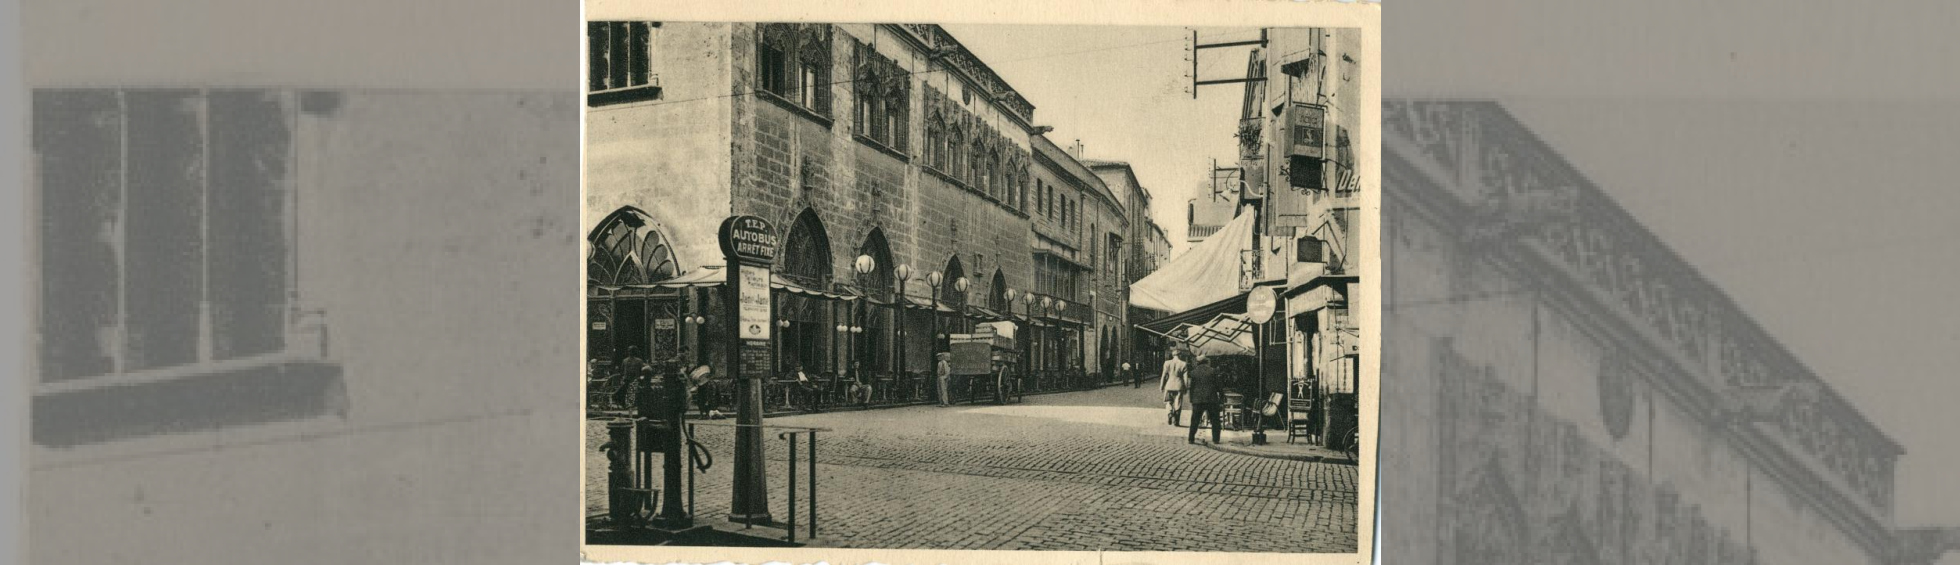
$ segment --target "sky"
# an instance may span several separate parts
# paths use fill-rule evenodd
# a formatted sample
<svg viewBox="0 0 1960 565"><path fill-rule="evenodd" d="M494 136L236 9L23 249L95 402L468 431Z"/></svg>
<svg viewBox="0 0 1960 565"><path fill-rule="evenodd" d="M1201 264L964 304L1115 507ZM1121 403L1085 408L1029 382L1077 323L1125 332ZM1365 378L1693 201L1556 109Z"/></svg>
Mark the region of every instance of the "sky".
<svg viewBox="0 0 1960 565"><path fill-rule="evenodd" d="M1152 197L1152 215L1172 242L1173 254L1185 250L1186 203L1208 185L1213 158L1224 164L1237 163L1236 129L1244 88L1238 84L1201 87L1195 100L1190 92L1191 62L1187 54L1192 28L1162 27L949 25L943 26L1036 106L1034 124L1054 127L1048 138L1064 148L1079 139L1085 146L1085 158L1129 162ZM1243 78L1249 48L1223 48L1201 51L1198 63L1202 78ZM1258 37L1258 29L1198 28L1200 41L1209 43Z"/></svg>
<svg viewBox="0 0 1960 565"><path fill-rule="evenodd" d="M1639 3L1557 3L1492 0L1478 3L1430 3L1384 27L1386 97L1495 99L1735 301L1769 332L1907 450L1897 472L1897 525L1960 525L1960 495L1950 478L1960 462L1960 412L1952 352L1960 349L1960 302L1951 295L1959 271L1960 193L1960 78L1948 72L1960 51L1960 37L1949 30L1960 17L1960 3L1913 0L1871 4L1840 2L1807 3L1800 11L1775 0L1663 0ZM1940 564L1960 565L1960 555L1949 554Z"/></svg>

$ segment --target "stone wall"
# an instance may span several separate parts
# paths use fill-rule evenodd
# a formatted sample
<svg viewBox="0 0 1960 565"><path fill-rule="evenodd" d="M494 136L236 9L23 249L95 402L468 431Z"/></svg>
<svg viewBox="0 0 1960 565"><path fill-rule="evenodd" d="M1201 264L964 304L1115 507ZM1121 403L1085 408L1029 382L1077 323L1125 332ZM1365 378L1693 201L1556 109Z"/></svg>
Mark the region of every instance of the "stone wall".
<svg viewBox="0 0 1960 565"><path fill-rule="evenodd" d="M623 206L635 206L650 215L674 246L678 263L685 270L723 263L715 234L721 220L730 214L731 124L734 105L727 92L733 70L729 54L730 24L712 23L661 26L654 31L653 66L661 76L662 93L660 99L587 108L586 180L582 227L588 232L610 213Z"/></svg>

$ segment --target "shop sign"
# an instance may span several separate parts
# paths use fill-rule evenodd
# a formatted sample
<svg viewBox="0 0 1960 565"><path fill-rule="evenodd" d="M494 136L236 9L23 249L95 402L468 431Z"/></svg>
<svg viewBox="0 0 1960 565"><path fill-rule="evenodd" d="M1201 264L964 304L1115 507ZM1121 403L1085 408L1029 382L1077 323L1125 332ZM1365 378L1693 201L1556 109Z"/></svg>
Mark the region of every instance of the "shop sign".
<svg viewBox="0 0 1960 565"><path fill-rule="evenodd" d="M655 320L655 329L660 330L673 330L676 326L676 320L669 318L661 318Z"/></svg>
<svg viewBox="0 0 1960 565"><path fill-rule="evenodd" d="M1263 324L1270 320L1277 306L1277 296L1271 286L1262 286L1251 289L1246 299L1246 312L1250 321L1256 324Z"/></svg>
<svg viewBox="0 0 1960 565"><path fill-rule="evenodd" d="M723 222L719 230L719 243L724 256L732 260L745 262L767 264L773 262L777 241L776 232L767 220L752 216L733 216Z"/></svg>
<svg viewBox="0 0 1960 565"><path fill-rule="evenodd" d="M770 340L771 315L770 270L765 267L749 265L741 265L737 271L739 304L738 309L738 337L744 340Z"/></svg>
<svg viewBox="0 0 1960 565"><path fill-rule="evenodd" d="M591 329L595 331L604 331L608 329L608 322L604 321L592 321L591 324Z"/></svg>

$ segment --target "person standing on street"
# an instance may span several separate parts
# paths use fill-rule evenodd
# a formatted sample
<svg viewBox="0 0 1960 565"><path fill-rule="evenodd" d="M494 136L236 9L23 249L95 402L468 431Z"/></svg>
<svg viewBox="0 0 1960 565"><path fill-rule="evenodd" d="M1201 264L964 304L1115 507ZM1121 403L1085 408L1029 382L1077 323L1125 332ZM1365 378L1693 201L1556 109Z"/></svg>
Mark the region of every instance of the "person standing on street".
<svg viewBox="0 0 1960 565"><path fill-rule="evenodd" d="M1139 389L1141 385L1141 380L1140 373L1134 371L1130 363L1126 362L1121 364L1121 370L1133 383L1133 389Z"/></svg>
<svg viewBox="0 0 1960 565"><path fill-rule="evenodd" d="M1204 355L1200 355L1189 372L1190 377L1187 392L1194 411L1187 433L1187 443L1196 443L1195 439L1200 425L1200 419L1208 417L1211 425L1211 443L1216 444L1221 441L1221 407L1223 396L1222 377L1219 366Z"/></svg>
<svg viewBox="0 0 1960 565"><path fill-rule="evenodd" d="M613 392L612 397L614 406L624 409L629 407L628 399L633 389L645 375L650 368L645 360L640 357L640 352L637 346L628 347L626 358L621 363L617 377L619 381Z"/></svg>
<svg viewBox="0 0 1960 565"><path fill-rule="evenodd" d="M1172 358L1164 362L1161 372L1160 392L1162 392L1167 410L1167 419L1169 424L1175 426L1181 426L1181 405L1186 373L1186 365L1182 359L1183 353L1175 353Z"/></svg>
<svg viewBox="0 0 1960 565"><path fill-rule="evenodd" d="M940 397L940 406L950 406L952 369L950 365L950 353L942 352L937 354L936 372Z"/></svg>

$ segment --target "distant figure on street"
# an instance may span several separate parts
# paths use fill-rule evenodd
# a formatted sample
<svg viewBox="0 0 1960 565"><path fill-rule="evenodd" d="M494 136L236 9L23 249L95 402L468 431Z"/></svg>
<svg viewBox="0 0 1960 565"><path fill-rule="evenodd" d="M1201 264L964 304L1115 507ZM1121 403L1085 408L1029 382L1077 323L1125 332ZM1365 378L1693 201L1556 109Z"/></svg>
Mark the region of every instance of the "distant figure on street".
<svg viewBox="0 0 1960 565"><path fill-rule="evenodd" d="M872 386L862 372L860 363L854 361L852 365L851 374L852 383L848 391L850 396L861 406L869 404L872 396Z"/></svg>
<svg viewBox="0 0 1960 565"><path fill-rule="evenodd" d="M809 377L803 367L799 365L795 373L797 386L804 398L804 410L812 412L817 411L820 394L820 390L816 382Z"/></svg>
<svg viewBox="0 0 1960 565"><path fill-rule="evenodd" d="M704 418L711 418L718 407L720 399L720 387L713 375L710 367L706 365L698 365L689 371L688 376L696 407Z"/></svg>
<svg viewBox="0 0 1960 565"><path fill-rule="evenodd" d="M650 369L648 363L641 357L637 346L627 348L627 356L621 363L616 380L618 384L613 392L612 398L614 406L624 408L628 406L628 398L634 388Z"/></svg>
<svg viewBox="0 0 1960 565"><path fill-rule="evenodd" d="M604 362L600 357L595 357L589 360L588 367L588 379L592 381L602 380L604 377Z"/></svg>
<svg viewBox="0 0 1960 565"><path fill-rule="evenodd" d="M1181 426L1181 404L1186 375L1186 365L1182 358L1184 353L1178 352L1163 364L1161 375L1160 390L1163 394L1165 403L1168 413L1167 419L1170 425Z"/></svg>
<svg viewBox="0 0 1960 565"><path fill-rule="evenodd" d="M1223 399L1223 376L1220 367L1205 355L1198 355L1196 365L1189 370L1189 384L1187 391L1194 413L1187 432L1187 443L1196 443L1195 438L1200 425L1200 418L1209 418L1211 426L1211 442L1215 444L1221 441L1221 406Z"/></svg>
<svg viewBox="0 0 1960 565"><path fill-rule="evenodd" d="M940 406L951 406L951 389L952 369L950 365L950 353L942 352L936 355L937 362L936 371L940 396Z"/></svg>
<svg viewBox="0 0 1960 565"><path fill-rule="evenodd" d="M1134 371L1131 363L1126 362L1121 365L1121 370L1133 383L1133 389L1138 389L1141 385L1141 378L1140 373Z"/></svg>

